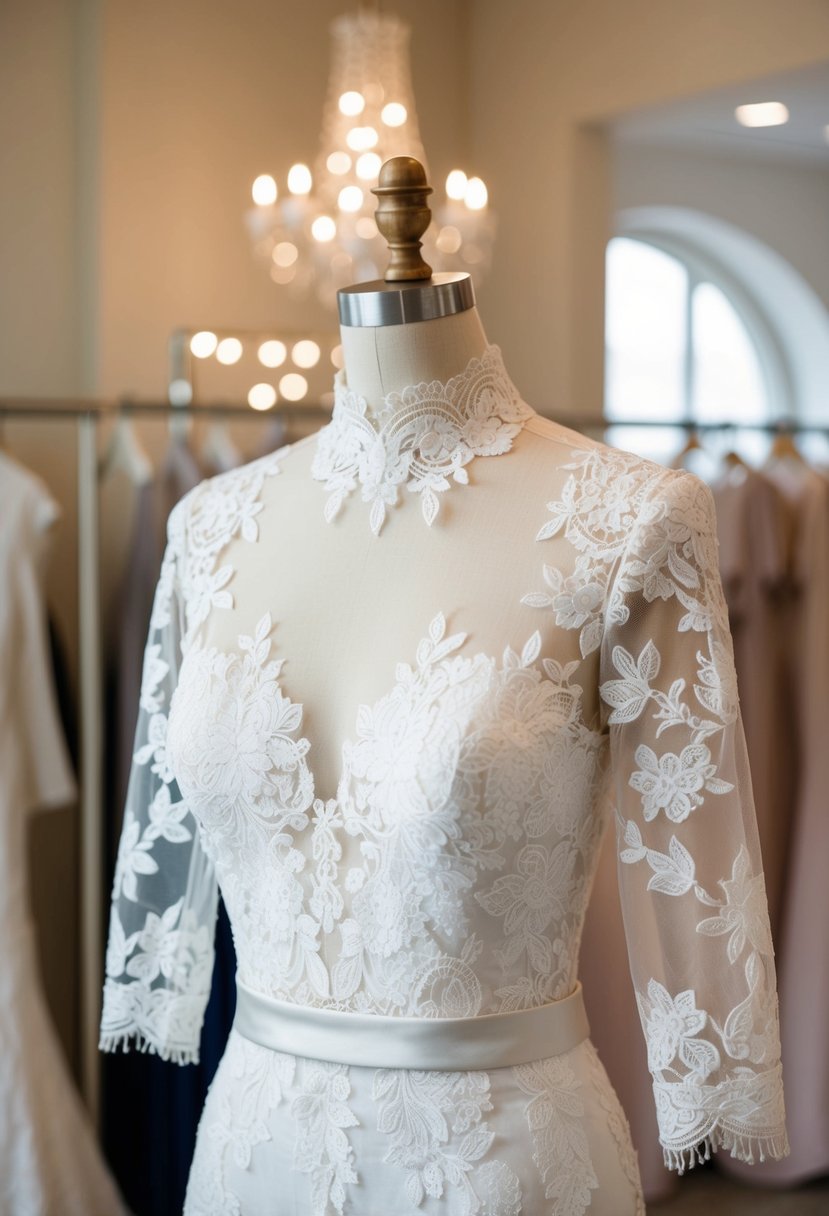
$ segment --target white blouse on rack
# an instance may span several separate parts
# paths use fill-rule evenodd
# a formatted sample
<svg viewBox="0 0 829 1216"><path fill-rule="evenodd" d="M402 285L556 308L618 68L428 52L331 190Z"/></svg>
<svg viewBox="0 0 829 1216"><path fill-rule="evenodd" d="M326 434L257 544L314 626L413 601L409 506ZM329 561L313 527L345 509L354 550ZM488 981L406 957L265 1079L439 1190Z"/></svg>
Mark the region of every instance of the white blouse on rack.
<svg viewBox="0 0 829 1216"><path fill-rule="evenodd" d="M210 984L218 885L229 909L242 983L265 995L323 1009L427 1018L477 1015L532 1008L567 996L577 983L579 938L602 833L613 822L630 962L645 1036L666 1163L681 1169L720 1145L745 1160L787 1152L772 948L710 492L700 480L597 444L541 418L519 398L494 346L452 382L417 386L392 399L376 421L338 378L334 419L317 435L201 485L173 511L146 652L138 734L113 895L101 1040L104 1050L135 1043L178 1062L195 1061ZM569 1052L487 1072L384 1069L314 1059L265 1049L234 1031L207 1100L188 1189L187 1213L299 1214L412 1212L493 1216L643 1212L637 1167L625 1119L589 1039ZM456 516L437 516L440 498L472 501L476 457L491 457L533 527L487 534L492 592L479 604L452 578L375 703L359 706L332 798L317 795L314 748L304 735L300 683L270 604L235 600L237 554L264 543L271 519L304 529L292 507L291 478L319 480L321 528L337 527L342 514L363 513L381 559L389 516L423 507L424 522L451 538ZM549 493L534 504L514 479L530 450L549 461ZM231 609L247 622L233 647L213 645L211 630ZM521 587L497 576L506 551L528 573ZM483 504L496 491L491 480L474 488ZM480 646L495 621L501 644Z"/></svg>

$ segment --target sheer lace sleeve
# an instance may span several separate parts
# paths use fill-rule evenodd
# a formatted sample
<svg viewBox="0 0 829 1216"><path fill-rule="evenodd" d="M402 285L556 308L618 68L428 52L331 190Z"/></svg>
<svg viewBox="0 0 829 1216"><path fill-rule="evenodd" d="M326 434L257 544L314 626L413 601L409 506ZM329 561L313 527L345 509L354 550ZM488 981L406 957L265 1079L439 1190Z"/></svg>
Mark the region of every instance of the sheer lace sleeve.
<svg viewBox="0 0 829 1216"><path fill-rule="evenodd" d="M666 471L654 477L615 574L601 651L601 699L610 739L618 849L618 872L631 971L647 1047L665 1163L680 1171L722 1146L745 1162L787 1155L774 963L751 784L737 694L732 644L718 568L714 502L708 487L686 471Z"/></svg>
<svg viewBox="0 0 829 1216"><path fill-rule="evenodd" d="M198 1062L201 1027L211 985L218 889L213 869L201 846L195 820L181 796L169 764L166 743L168 716L178 677L184 622L181 583L185 498L170 514L167 544L155 596L144 661L135 744L112 894L100 1039L101 1050L127 1049L133 1045L179 1063Z"/></svg>

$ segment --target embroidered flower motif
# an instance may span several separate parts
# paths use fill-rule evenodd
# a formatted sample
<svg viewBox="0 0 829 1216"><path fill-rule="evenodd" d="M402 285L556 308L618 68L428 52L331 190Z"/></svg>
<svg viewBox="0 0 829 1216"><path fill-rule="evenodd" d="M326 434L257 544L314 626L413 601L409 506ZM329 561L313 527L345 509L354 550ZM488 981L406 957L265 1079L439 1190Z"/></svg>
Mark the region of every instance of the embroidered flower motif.
<svg viewBox="0 0 829 1216"><path fill-rule="evenodd" d="M684 990L673 999L662 984L651 978L648 985L648 1002L637 996L641 1014L646 1025L649 1066L654 1073L669 1067L677 1056L691 1072L704 1079L719 1066L720 1058L716 1047L708 1041L695 1037L706 1026L707 1014L696 1007L694 990Z"/></svg>
<svg viewBox="0 0 829 1216"><path fill-rule="evenodd" d="M409 1013L430 1017L474 1017L480 1012L483 996L481 984L472 965L482 952L483 942L474 935L465 944L460 959L453 958L443 955L422 964L412 982L412 998Z"/></svg>
<svg viewBox="0 0 829 1216"><path fill-rule="evenodd" d="M483 1112L493 1110L489 1095L490 1081L487 1073L474 1071L456 1072L409 1069L377 1069L374 1074L373 1095L378 1110L377 1129L390 1137L390 1147L383 1160L406 1170L405 1194L411 1204L419 1208L426 1198L440 1199L450 1187L446 1200L448 1210L471 1215L478 1207L469 1176L475 1162L484 1157L495 1135L482 1119Z"/></svg>
<svg viewBox="0 0 829 1216"><path fill-rule="evenodd" d="M151 772L159 777L164 783L170 783L174 778L170 764L167 749L167 735L168 721L166 715L159 712L151 715L147 724L147 742L135 752L133 759L137 765L146 765L152 758Z"/></svg>
<svg viewBox="0 0 829 1216"><path fill-rule="evenodd" d="M228 1130L235 1164L241 1169L250 1169L252 1152L256 1146L272 1139L267 1116L280 1105L294 1082L297 1060L295 1056L259 1046L231 1029L223 1065L233 1078L244 1083L239 1087L239 1095L244 1100L227 1104L224 1123Z"/></svg>
<svg viewBox="0 0 829 1216"><path fill-rule="evenodd" d="M370 528L378 536L385 519L387 507L397 505L399 487L406 482L410 491L420 493L423 517L430 526L439 512L438 494L450 488L449 476L460 485L469 483L465 467L474 457L500 454L509 450L516 434L535 411L521 401L504 368L499 348L490 345L480 359L473 359L461 374L446 382L423 383L388 396L375 421L368 416L368 403L347 390L342 371L335 378L335 403L331 422L320 430L311 470L313 478L324 482L329 494L324 514L329 523L337 515L346 497L360 484L363 500L371 504Z"/></svg>
<svg viewBox="0 0 829 1216"><path fill-rule="evenodd" d="M158 870L158 864L150 854L153 839L141 838L141 827L130 807L126 807L116 863L113 887L113 898L117 900L123 892L125 898L133 901L137 900L137 875L142 874L155 874Z"/></svg>
<svg viewBox="0 0 829 1216"><path fill-rule="evenodd" d="M696 659L699 664L698 677L701 683L694 686L695 693L701 705L725 724L735 721L738 711L738 694L736 670L732 654L723 642L711 637L709 641L711 655L707 656L697 651Z"/></svg>
<svg viewBox="0 0 829 1216"><path fill-rule="evenodd" d="M475 1188L482 1201L480 1216L521 1216L522 1206L522 1197L519 1179L503 1161L488 1161L480 1167L473 1176Z"/></svg>
<svg viewBox="0 0 829 1216"><path fill-rule="evenodd" d="M199 984L212 968L212 941L205 926L197 926L192 913L184 909L183 897L159 916L148 911L143 927L134 937L137 949L126 965L126 973L141 980L148 986L160 975L170 980L176 989L185 990L190 983Z"/></svg>
<svg viewBox="0 0 829 1216"><path fill-rule="evenodd" d="M344 1129L358 1125L358 1121L347 1102L351 1089L347 1066L328 1062L307 1060L305 1064L300 1092L294 1097L291 1109L298 1125L294 1156L294 1169L310 1174L311 1192L311 1216L326 1216L330 1204L337 1213L342 1214L347 1196L347 1185L359 1182L354 1163L354 1152Z"/></svg>
<svg viewBox="0 0 829 1216"><path fill-rule="evenodd" d="M241 831L262 832L262 820L279 821L287 817L304 827L305 814L313 799L313 780L305 760L309 746L307 739L297 737L303 710L282 693L278 682L282 661L269 660L271 619L267 612L260 620L252 637L239 636L240 655L194 646L187 652L181 672L189 678L180 680L173 706L171 736L177 772L185 790L192 790L191 805L212 832L230 830L234 837Z"/></svg>
<svg viewBox="0 0 829 1216"><path fill-rule="evenodd" d="M553 1212L562 1216L585 1212L591 1205L591 1191L600 1186L591 1159L590 1146L584 1121L585 1107L580 1084L568 1059L568 1052L514 1067L512 1071L519 1087L530 1098L525 1107L525 1117L534 1142L533 1158L545 1183L545 1197L554 1201Z"/></svg>
<svg viewBox="0 0 829 1216"><path fill-rule="evenodd" d="M628 784L642 794L643 815L646 821L651 821L662 809L672 822L682 822L693 809L702 805L704 801L702 790L721 795L732 790L733 785L715 777L716 767L711 761L711 751L703 744L687 745L679 755L668 752L658 755L646 745L640 745L635 752L635 760L642 767L631 775Z"/></svg>
<svg viewBox="0 0 829 1216"><path fill-rule="evenodd" d="M151 714L156 712L160 709L164 699L163 692L159 691L159 686L169 670L169 664L160 658L161 648L159 643L148 645L145 651L142 673L142 680L139 698L139 708Z"/></svg>
<svg viewBox="0 0 829 1216"><path fill-rule="evenodd" d="M500 876L488 891L476 892L476 899L490 914L503 916L506 941L499 953L506 969L526 950L532 968L548 973L552 964L552 946L544 932L554 917L560 918L568 911L572 895L575 866L578 854L566 839L551 849L539 844L526 845L519 853L516 864L517 873Z"/></svg>
<svg viewBox="0 0 829 1216"><path fill-rule="evenodd" d="M742 843L733 864L731 879L719 881L726 897L726 904L721 906L719 916L703 920L697 926L697 931L705 935L714 936L729 933L727 952L730 963L734 963L743 951L747 942L760 953L769 956L773 953L764 878L762 873L752 876L749 855Z"/></svg>

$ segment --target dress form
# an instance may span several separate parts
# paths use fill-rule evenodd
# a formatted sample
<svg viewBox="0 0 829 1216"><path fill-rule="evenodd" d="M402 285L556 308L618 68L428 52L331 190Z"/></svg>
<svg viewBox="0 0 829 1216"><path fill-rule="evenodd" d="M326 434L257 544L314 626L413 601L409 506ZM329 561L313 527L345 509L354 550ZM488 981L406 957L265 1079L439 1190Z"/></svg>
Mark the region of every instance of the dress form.
<svg viewBox="0 0 829 1216"><path fill-rule="evenodd" d="M576 991L579 941L612 781L628 948L653 1074L665 1163L681 1170L721 1146L748 1159L787 1152L768 922L709 490L695 478L599 445L539 417L519 396L492 345L441 380L426 357L475 327L466 281L412 276L391 214L392 282L344 291L347 329L399 328L403 338L357 338L369 355L337 376L333 420L318 433L265 459L203 483L174 509L147 650L133 773L115 885L101 1046L137 1041L184 1063L196 1058L219 883L237 941L239 996L253 995L258 1013L235 1026L201 1118L186 1216L264 1216L277 1200L288 1216L327 1216L334 1212L517 1216L519 1212L643 1216L638 1171L623 1113L589 1039L517 1066L445 1070L412 1051L396 1063L351 1059L353 1014L383 1017L376 1034L400 1042L415 1020L558 1011ZM342 1026L343 1040L316 1053L301 1025L313 1025ZM259 1032L292 1003L289 1039Z"/></svg>

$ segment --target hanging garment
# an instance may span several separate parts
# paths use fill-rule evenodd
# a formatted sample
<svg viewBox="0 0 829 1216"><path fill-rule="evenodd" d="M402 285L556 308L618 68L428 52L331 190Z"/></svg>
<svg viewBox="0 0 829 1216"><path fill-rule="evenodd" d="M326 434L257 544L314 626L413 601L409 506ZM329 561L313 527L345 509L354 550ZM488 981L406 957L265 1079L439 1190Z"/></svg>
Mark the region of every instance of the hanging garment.
<svg viewBox="0 0 829 1216"><path fill-rule="evenodd" d="M720 566L734 645L739 694L747 744L773 939L777 937L795 804L794 793L797 783L796 737L789 650L792 598L788 545L791 525L789 506L771 479L742 463L726 469L712 485L717 515Z"/></svg>
<svg viewBox="0 0 829 1216"><path fill-rule="evenodd" d="M46 615L40 576L46 549L46 532L59 510L41 482L0 451L0 685L0 932L4 948L0 975L0 1212L9 1216L114 1216L126 1212L102 1160L86 1113L72 1081L44 1002L36 958L36 945L26 886L25 816L32 810L64 806L76 798L76 788L61 730L52 679Z"/></svg>
<svg viewBox="0 0 829 1216"><path fill-rule="evenodd" d="M104 1063L104 1137L108 1158L136 1216L180 1216L199 1120L207 1090L225 1047L233 1017L235 958L227 917L222 908L218 925L213 988L206 1012L203 1048L198 1066L174 1071L150 1055L107 1057ZM112 863L106 877L111 882L122 809L125 804L139 705L144 648L164 547L166 519L175 504L201 481L201 472L187 444L173 439L156 478L137 488L131 540L115 610L109 677L111 703L110 806L117 815L108 816Z"/></svg>
<svg viewBox="0 0 829 1216"><path fill-rule="evenodd" d="M318 435L200 486L173 511L146 651L139 726L113 895L101 1035L104 1050L134 1044L181 1063L196 1059L210 980L217 890L227 903L238 956L236 1021L203 1112L184 1211L195 1214L452 1213L631 1213L643 1211L637 1166L623 1112L587 1033L577 978L579 938L611 793L626 931L666 1163L679 1169L718 1146L750 1159L787 1152L771 941L709 490L699 480L591 442L539 417L515 392L494 346L457 377L391 395L375 421L338 376L334 418ZM548 487L538 501L527 493L533 469ZM304 691L322 677L328 704ZM380 695L349 703L372 680Z"/></svg>
<svg viewBox="0 0 829 1216"><path fill-rule="evenodd" d="M752 1180L776 1186L795 1183L829 1173L829 958L825 948L825 927L829 922L829 753L826 736L827 707L829 703L829 629L826 622L829 599L829 483L803 461L788 458L774 461L765 471L790 504L791 573L796 592L784 638L788 645L792 674L792 703L798 737L797 782L792 795L795 806L788 866L781 910L778 955L782 1041L788 1087L792 1153L785 1161L768 1161L752 1174ZM740 1162L727 1162L730 1174L745 1176Z"/></svg>

